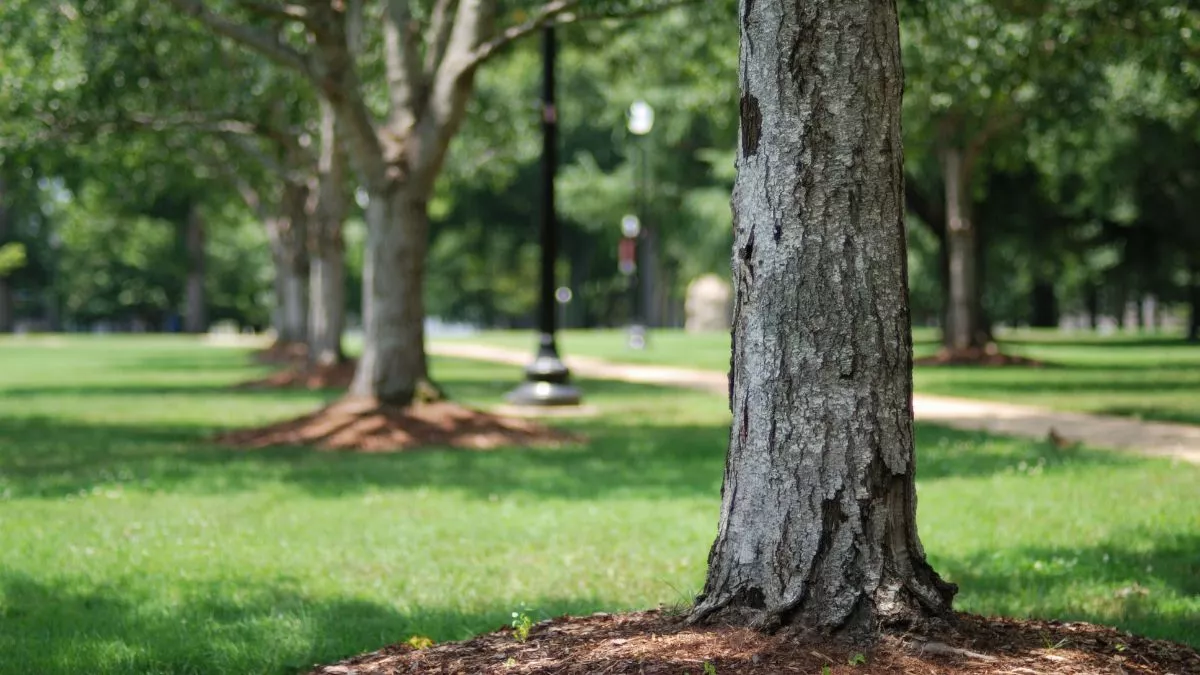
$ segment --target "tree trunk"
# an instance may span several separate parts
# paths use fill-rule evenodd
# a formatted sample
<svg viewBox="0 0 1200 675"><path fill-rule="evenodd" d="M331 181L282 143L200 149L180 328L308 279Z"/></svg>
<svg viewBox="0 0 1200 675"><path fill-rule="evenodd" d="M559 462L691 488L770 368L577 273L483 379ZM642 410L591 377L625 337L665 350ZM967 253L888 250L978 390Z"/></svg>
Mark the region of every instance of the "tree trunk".
<svg viewBox="0 0 1200 675"><path fill-rule="evenodd" d="M285 262L283 267L280 271L282 296L280 302L283 320L283 332L278 336L281 342L287 343L304 344L306 337L307 309L308 305L307 294L308 275L301 270L296 269L290 262Z"/></svg>
<svg viewBox="0 0 1200 675"><path fill-rule="evenodd" d="M943 346L953 353L960 353L985 346L979 330L981 324L977 290L978 284L976 233L972 218L969 192L970 176L964 165L962 152L958 147L949 146L941 150L941 163L946 189L948 281L947 318L943 333Z"/></svg>
<svg viewBox="0 0 1200 675"><path fill-rule="evenodd" d="M1097 284L1089 282L1086 286L1085 291L1085 302L1089 320L1090 329L1093 331L1097 330L1099 326L1100 304L1099 290Z"/></svg>
<svg viewBox="0 0 1200 675"><path fill-rule="evenodd" d="M741 149L733 200L735 224L734 277L737 287L731 384L732 432L724 479L719 532L710 554L708 576L691 620L720 620L767 628L788 624L852 634L872 633L885 624L948 613L954 587L942 581L927 563L916 531L911 386L912 349L905 263L903 165L900 125L902 79L895 3L872 0L743 1L741 72Z"/></svg>
<svg viewBox="0 0 1200 675"><path fill-rule="evenodd" d="M1034 283L1031 296L1031 308L1030 325L1039 328L1054 328L1058 326L1059 320L1058 306L1053 282L1039 277Z"/></svg>
<svg viewBox="0 0 1200 675"><path fill-rule="evenodd" d="M414 185L393 184L387 189L370 191L366 214L368 233L363 272L363 307L364 339L363 350L350 392L354 396L374 398L382 403L406 405L414 401L437 396L429 380L424 345L423 273L427 248L428 228L427 195Z"/></svg>
<svg viewBox="0 0 1200 675"><path fill-rule="evenodd" d="M310 278L308 322L308 355L311 363L328 365L340 362L344 359L341 343L345 320L345 274L343 225L347 212L346 189L346 157L339 144L336 132L336 120L331 106L323 101L321 106L322 114L322 145L318 174L317 199L309 239Z"/></svg>
<svg viewBox="0 0 1200 675"><path fill-rule="evenodd" d="M13 295L7 277L0 277L0 333L11 333L14 328Z"/></svg>
<svg viewBox="0 0 1200 675"><path fill-rule="evenodd" d="M1142 331L1153 334L1156 330L1157 324L1157 298L1152 294L1145 294L1140 303L1140 318Z"/></svg>
<svg viewBox="0 0 1200 675"><path fill-rule="evenodd" d="M1196 342L1200 341L1200 264L1192 263L1190 270L1190 285L1189 290L1190 312L1188 335L1189 342Z"/></svg>
<svg viewBox="0 0 1200 675"><path fill-rule="evenodd" d="M187 273L185 287L185 306L183 323L184 331L188 333L204 333L207 329L207 323L205 289L205 224L198 206L193 206L188 215L185 227L185 243L187 263Z"/></svg>
<svg viewBox="0 0 1200 675"><path fill-rule="evenodd" d="M0 274L0 333L9 333L13 331L14 325L13 296L12 290L6 275ZM0 246L5 244L9 235L9 216L6 203L7 198L5 181L0 177Z"/></svg>
<svg viewBox="0 0 1200 675"><path fill-rule="evenodd" d="M648 328L661 326L661 307L659 301L659 292L662 281L661 267L659 253L658 238L656 230L643 224L643 230L640 237L638 255L640 259L638 263L638 272L640 279L641 306L643 323Z"/></svg>
<svg viewBox="0 0 1200 675"><path fill-rule="evenodd" d="M275 267L276 314L278 321L276 328L278 341L285 344L304 343L307 337L307 295L309 264L306 248L307 218L305 212L308 195L308 188L293 181L284 185L277 215L266 222L268 238Z"/></svg>

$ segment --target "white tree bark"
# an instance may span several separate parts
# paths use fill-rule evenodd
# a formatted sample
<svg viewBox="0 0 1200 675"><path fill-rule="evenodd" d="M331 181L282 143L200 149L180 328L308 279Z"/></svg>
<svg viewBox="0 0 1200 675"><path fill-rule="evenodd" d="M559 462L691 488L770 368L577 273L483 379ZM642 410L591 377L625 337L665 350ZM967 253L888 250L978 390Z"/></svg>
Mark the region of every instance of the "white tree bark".
<svg viewBox="0 0 1200 675"><path fill-rule="evenodd" d="M276 326L278 340L283 343L305 344L307 337L307 326L309 261L306 250L306 238L308 227L306 210L307 188L299 183L289 181L284 184L275 214L265 222L275 270L276 311L279 321Z"/></svg>
<svg viewBox="0 0 1200 675"><path fill-rule="evenodd" d="M347 175L345 155L339 144L336 121L332 109L326 102L322 102L321 155L319 162L315 206L309 232L309 253L310 273L308 342L310 362L322 365L329 365L344 360L341 343L345 314L345 275L343 225L347 210Z"/></svg>
<svg viewBox="0 0 1200 675"><path fill-rule="evenodd" d="M404 405L434 392L429 381L424 343L424 314L422 283L428 236L428 219L424 191L397 189L389 192L371 194L366 211L368 234L363 274L363 307L364 339L363 350L350 391L351 396L374 398L384 403Z"/></svg>
<svg viewBox="0 0 1200 675"><path fill-rule="evenodd" d="M732 429L723 487L719 532L710 554L708 577L691 619L722 620L767 628L793 623L825 631L873 632L883 623L948 613L953 591L927 564L916 530L911 387L911 338L905 264L903 166L900 126L902 81L896 9L892 0L742 0L741 145L733 202L736 235L733 262L736 296L731 384Z"/></svg>

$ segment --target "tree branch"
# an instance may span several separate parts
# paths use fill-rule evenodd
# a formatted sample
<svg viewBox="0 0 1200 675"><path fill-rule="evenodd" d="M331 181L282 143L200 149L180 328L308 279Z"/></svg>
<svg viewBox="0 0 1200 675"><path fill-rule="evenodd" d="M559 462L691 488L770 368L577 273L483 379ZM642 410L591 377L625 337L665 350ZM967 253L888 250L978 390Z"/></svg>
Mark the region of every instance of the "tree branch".
<svg viewBox="0 0 1200 675"><path fill-rule="evenodd" d="M256 0L236 0L237 4L252 13L266 17L287 21L297 21L307 26L314 22L309 9L301 5L289 4L278 5Z"/></svg>
<svg viewBox="0 0 1200 675"><path fill-rule="evenodd" d="M422 89L423 74L420 68L420 61L416 43L416 25L412 18L410 0L388 0L385 9L383 27L386 74L390 104L390 116L395 126L402 128L410 127L416 119L415 93Z"/></svg>
<svg viewBox="0 0 1200 675"><path fill-rule="evenodd" d="M461 124L471 92L474 73L480 61L473 56L494 32L495 1L490 0L459 0L444 55L437 67L425 107L418 120L412 141L410 160L420 175L431 180L442 164L450 140ZM571 5L579 0L556 0L556 5Z"/></svg>
<svg viewBox="0 0 1200 675"><path fill-rule="evenodd" d="M177 8L184 13L198 20L215 32L258 52L279 65L293 69L311 79L315 79L307 57L299 51L281 42L270 34L230 20L207 9L202 0L168 0Z"/></svg>
<svg viewBox="0 0 1200 675"><path fill-rule="evenodd" d="M498 51L509 44L523 37L533 33L555 20L561 15L580 5L580 0L553 0L544 5L525 21L507 28L494 37L476 47L470 55L471 67L475 66L490 58Z"/></svg>
<svg viewBox="0 0 1200 675"><path fill-rule="evenodd" d="M345 21L346 43L350 51L355 58L361 55L363 48L364 24L364 0L346 0L346 17Z"/></svg>
<svg viewBox="0 0 1200 675"><path fill-rule="evenodd" d="M137 126L155 131L162 131L180 128L188 128L200 131L241 135L263 135L262 129L256 125L242 120L219 116L211 117L199 114L179 115L165 117L135 112L128 115L127 119Z"/></svg>
<svg viewBox="0 0 1200 675"><path fill-rule="evenodd" d="M500 50L513 42L533 33L551 23L562 24L605 19L630 19L655 14L677 7L698 4L702 0L665 0L643 8L624 10L616 10L586 13L577 13L572 11L583 4L577 0L554 0L545 4L524 22L509 27L479 47L473 56L476 65L492 57Z"/></svg>
<svg viewBox="0 0 1200 675"><path fill-rule="evenodd" d="M664 0L649 6L640 8L624 10L615 10L586 13L573 13L569 21L558 19L562 23L570 23L609 19L632 19L657 14L678 7L701 4L703 0Z"/></svg>
<svg viewBox="0 0 1200 675"><path fill-rule="evenodd" d="M453 24L452 18L458 0L437 0L432 12L429 29L426 40L426 51L423 70L427 78L432 77L436 71L438 65L444 57Z"/></svg>

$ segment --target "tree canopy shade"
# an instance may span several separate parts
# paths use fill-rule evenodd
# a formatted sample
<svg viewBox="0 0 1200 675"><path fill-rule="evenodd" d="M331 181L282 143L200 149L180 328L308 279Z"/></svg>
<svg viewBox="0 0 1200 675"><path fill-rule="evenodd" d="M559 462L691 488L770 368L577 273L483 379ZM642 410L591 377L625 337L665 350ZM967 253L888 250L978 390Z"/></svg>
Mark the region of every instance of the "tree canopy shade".
<svg viewBox="0 0 1200 675"><path fill-rule="evenodd" d="M891 0L759 0L741 3L740 147L733 201L735 236L733 270L736 286L730 402L733 417L718 534L710 555L708 577L691 619L718 618L765 628L794 623L832 632L868 633L887 623L948 614L955 587L942 581L927 563L916 531L911 377L912 347L905 272L904 183L900 115L903 82L896 9Z"/></svg>

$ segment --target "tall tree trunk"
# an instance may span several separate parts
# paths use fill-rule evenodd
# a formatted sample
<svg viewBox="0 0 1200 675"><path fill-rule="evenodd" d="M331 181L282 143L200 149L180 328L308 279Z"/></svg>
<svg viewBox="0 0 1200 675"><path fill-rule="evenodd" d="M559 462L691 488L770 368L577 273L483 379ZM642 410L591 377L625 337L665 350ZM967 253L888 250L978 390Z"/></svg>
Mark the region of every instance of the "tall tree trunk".
<svg viewBox="0 0 1200 675"><path fill-rule="evenodd" d="M1153 294L1145 294L1140 301L1140 317L1141 327L1144 332L1151 333L1155 333L1157 326L1157 300Z"/></svg>
<svg viewBox="0 0 1200 675"><path fill-rule="evenodd" d="M351 396L374 398L382 403L406 404L437 395L429 381L424 344L423 274L428 242L428 195L415 185L392 183L388 189L370 191L366 215L368 232L363 274L363 307L364 339L363 350L350 391Z"/></svg>
<svg viewBox="0 0 1200 675"><path fill-rule="evenodd" d="M1192 263L1190 267L1190 285L1189 290L1190 312L1188 335L1189 342L1196 342L1200 341L1200 264L1196 263Z"/></svg>
<svg viewBox="0 0 1200 675"><path fill-rule="evenodd" d="M310 224L309 243L310 277L308 323L309 362L325 365L341 362L344 358L341 341L345 320L345 275L343 225L347 211L346 188L347 175L346 158L336 133L336 120L331 106L323 101L321 106L322 118L321 152L316 193L317 199L313 220Z"/></svg>
<svg viewBox="0 0 1200 675"><path fill-rule="evenodd" d="M1086 309L1089 319L1089 326L1092 331L1097 330L1099 325L1100 303L1099 289L1097 284L1090 282L1085 286L1085 299Z"/></svg>
<svg viewBox="0 0 1200 675"><path fill-rule="evenodd" d="M978 346L983 346L993 341L993 334L991 321L984 303L983 290L986 286L987 268L987 230L972 220L972 225L975 236L974 261L975 277L975 283L972 289L973 299L973 338ZM973 201L969 207L971 215L975 212Z"/></svg>
<svg viewBox="0 0 1200 675"><path fill-rule="evenodd" d="M187 270L185 286L185 305L183 323L184 331L188 333L204 333L207 329L207 310L205 292L205 223L198 205L190 209L185 226L185 244L187 263Z"/></svg>
<svg viewBox="0 0 1200 675"><path fill-rule="evenodd" d="M943 346L952 352L960 353L984 346L979 330L981 323L977 289L978 282L976 234L972 217L969 191L970 175L964 162L963 153L958 147L950 145L941 149L941 162L946 190L948 282L947 318L943 333Z"/></svg>
<svg viewBox="0 0 1200 675"><path fill-rule="evenodd" d="M1049 280L1040 277L1035 279L1031 295L1031 307L1030 326L1044 328L1054 328L1058 326L1059 320L1059 313L1054 284Z"/></svg>
<svg viewBox="0 0 1200 675"><path fill-rule="evenodd" d="M266 225L275 271L276 313L279 319L276 329L279 342L287 344L303 344L307 337L307 294L309 270L309 262L306 250L308 188L301 184L290 181L284 184L276 216L267 220Z"/></svg>
<svg viewBox="0 0 1200 675"><path fill-rule="evenodd" d="M638 272L640 279L641 306L643 323L648 328L661 326L661 307L659 302L660 288L662 280L657 231L653 228L643 225L643 230L640 237L638 255L640 259L638 263Z"/></svg>
<svg viewBox="0 0 1200 675"><path fill-rule="evenodd" d="M0 333L9 333L13 331L14 325L14 315L12 290L7 276L0 274ZM0 246L6 243L9 235L9 215L7 207L7 200L6 185L3 178L0 178Z"/></svg>
<svg viewBox="0 0 1200 675"><path fill-rule="evenodd" d="M911 386L912 349L905 264L903 166L900 123L902 81L896 8L888 0L758 0L742 3L741 144L733 202L736 236L733 260L736 299L731 387L732 432L724 479L719 532L710 554L707 580L691 620L727 620L764 628L793 623L827 631L867 633L885 623L948 613L954 590L928 566L916 531Z"/></svg>

